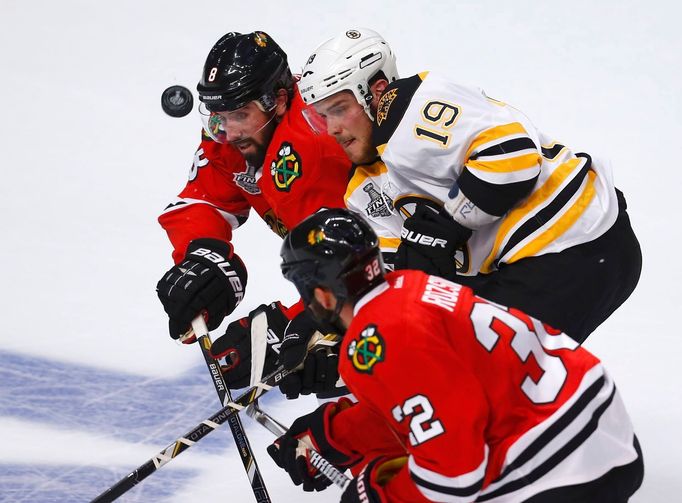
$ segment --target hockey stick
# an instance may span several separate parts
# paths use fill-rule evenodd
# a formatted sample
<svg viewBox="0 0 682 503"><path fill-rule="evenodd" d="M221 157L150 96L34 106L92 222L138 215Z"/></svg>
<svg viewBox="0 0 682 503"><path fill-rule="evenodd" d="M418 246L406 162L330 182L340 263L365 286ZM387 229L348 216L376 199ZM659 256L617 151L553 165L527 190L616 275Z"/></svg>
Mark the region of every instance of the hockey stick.
<svg viewBox="0 0 682 503"><path fill-rule="evenodd" d="M280 366L260 382L250 388L236 399L228 404L168 446L152 458L131 472L125 477L91 501L91 503L110 503L122 495L183 452L212 432L234 415L252 403L275 386L287 375L297 370L288 370ZM338 335L328 335L319 340L314 342L314 346L332 346L338 343Z"/></svg>
<svg viewBox="0 0 682 503"><path fill-rule="evenodd" d="M228 418L228 423L245 469L255 498L257 503L271 503L264 481L252 450L240 419L238 415L233 415ZM218 361L213 358L210 352L212 343L207 326L202 315L198 315L192 322L193 330L212 378L215 389L222 405L225 406L233 400L221 371Z"/></svg>
<svg viewBox="0 0 682 503"><path fill-rule="evenodd" d="M345 489L352 480L324 458L311 446L307 443L299 440L305 447L310 457L310 464L318 470L327 479L342 489ZM276 436L281 436L287 432L288 428L260 408L257 400L256 400L246 408L247 415L263 426Z"/></svg>

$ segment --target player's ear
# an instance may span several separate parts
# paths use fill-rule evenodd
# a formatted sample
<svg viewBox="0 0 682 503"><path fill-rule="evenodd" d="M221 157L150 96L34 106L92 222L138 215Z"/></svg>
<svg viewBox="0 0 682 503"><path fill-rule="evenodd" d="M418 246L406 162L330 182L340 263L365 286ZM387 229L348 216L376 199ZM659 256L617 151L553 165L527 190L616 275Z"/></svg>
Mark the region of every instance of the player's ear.
<svg viewBox="0 0 682 503"><path fill-rule="evenodd" d="M276 104L275 107L275 112L277 117L281 117L286 113L288 101L288 92L284 89L278 89L275 99Z"/></svg>
<svg viewBox="0 0 682 503"><path fill-rule="evenodd" d="M320 306L327 310L334 310L336 306L336 298L333 293L329 290L324 288L316 287L314 290L314 297Z"/></svg>
<svg viewBox="0 0 682 503"><path fill-rule="evenodd" d="M378 105L379 100L385 89L389 83L386 79L378 79L370 85L370 92L372 93L373 99L370 106L372 110L376 110Z"/></svg>

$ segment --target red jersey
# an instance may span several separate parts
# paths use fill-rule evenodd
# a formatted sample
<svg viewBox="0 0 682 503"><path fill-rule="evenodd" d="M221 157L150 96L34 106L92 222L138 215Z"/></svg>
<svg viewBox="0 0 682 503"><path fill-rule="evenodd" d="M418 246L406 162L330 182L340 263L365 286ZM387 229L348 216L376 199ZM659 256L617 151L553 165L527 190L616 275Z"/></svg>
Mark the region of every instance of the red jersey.
<svg viewBox="0 0 682 503"><path fill-rule="evenodd" d="M417 271L401 271L387 274L387 282L373 290L355 305L355 316L341 345L339 371L350 391L357 397L358 403L332 418L332 440L367 463L382 450L393 458L401 448L407 464L384 486L384 495L389 502L439 501L456 502L487 501L523 501L537 493L556 487L587 482L637 459L632 426L613 382L598 359L567 336L514 309L505 308L475 296L469 288Z"/></svg>
<svg viewBox="0 0 682 503"><path fill-rule="evenodd" d="M247 164L239 151L229 144L217 143L204 134L195 155L188 182L176 201L169 205L159 218L159 222L166 231L174 247L173 258L176 263L180 262L190 241L202 237L209 237L231 242L232 231L245 221L252 207L278 235L283 236L302 220L322 207L344 207L343 198L352 165L338 143L329 135L315 133L302 115L304 104L296 88L291 105L277 126L267 149L263 166L254 167Z"/></svg>

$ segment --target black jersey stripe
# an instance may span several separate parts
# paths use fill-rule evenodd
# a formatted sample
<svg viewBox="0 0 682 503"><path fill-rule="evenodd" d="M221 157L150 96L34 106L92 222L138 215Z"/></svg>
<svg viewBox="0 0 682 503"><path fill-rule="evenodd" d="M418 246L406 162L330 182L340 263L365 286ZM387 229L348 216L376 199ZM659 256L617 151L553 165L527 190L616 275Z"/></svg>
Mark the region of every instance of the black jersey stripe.
<svg viewBox="0 0 682 503"><path fill-rule="evenodd" d="M475 160L481 157L501 155L529 149L533 149L537 151L537 147L531 138L527 137L522 137L504 141L486 148L480 152L476 152L470 156L470 160Z"/></svg>
<svg viewBox="0 0 682 503"><path fill-rule="evenodd" d="M614 386L607 400L598 407L593 413L591 418L583 428L545 461L530 472L520 478L510 482L487 494L480 496L476 501L485 501L518 490L535 482L545 475L563 461L573 452L581 446L598 428L600 419L613 402L616 392L616 387Z"/></svg>
<svg viewBox="0 0 682 503"><path fill-rule="evenodd" d="M430 482L420 477L410 470L410 476L415 483L417 485L426 489L445 494L458 497L465 497L477 494L482 488L484 480L483 478L471 485L466 487L458 487L446 486Z"/></svg>
<svg viewBox="0 0 682 503"><path fill-rule="evenodd" d="M465 167L458 179L457 184L465 196L470 200L479 208L490 215L497 216L502 216L516 204L530 193L535 185L539 175L525 181L503 184L495 184L484 181L477 177Z"/></svg>
<svg viewBox="0 0 682 503"><path fill-rule="evenodd" d="M400 123L406 112L411 102L412 98L422 82L422 75L418 74L411 77L395 81L387 86L378 105L377 118L374 122L373 127L373 142L376 147L387 144Z"/></svg>
<svg viewBox="0 0 682 503"><path fill-rule="evenodd" d="M557 143L549 148L543 146L541 147L542 155L550 160L555 158L561 151L565 146Z"/></svg>
<svg viewBox="0 0 682 503"><path fill-rule="evenodd" d="M583 166L568 184L553 199L548 205L536 213L522 225L510 237L507 243L498 255L500 258L504 256L519 243L538 230L562 210L571 198L579 191L582 184L591 168L591 160L588 156Z"/></svg>
<svg viewBox="0 0 682 503"><path fill-rule="evenodd" d="M535 456L550 442L570 425L576 418L592 401L604 387L606 379L603 375L589 387L585 391L581 396L566 413L540 435L506 467L496 480L503 479L512 471L523 465Z"/></svg>

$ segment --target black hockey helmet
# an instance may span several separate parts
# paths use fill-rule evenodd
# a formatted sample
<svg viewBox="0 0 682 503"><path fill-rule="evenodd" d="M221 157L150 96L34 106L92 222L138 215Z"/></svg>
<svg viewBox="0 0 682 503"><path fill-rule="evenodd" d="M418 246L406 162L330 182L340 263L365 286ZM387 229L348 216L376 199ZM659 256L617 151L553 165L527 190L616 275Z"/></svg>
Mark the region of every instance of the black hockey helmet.
<svg viewBox="0 0 682 503"><path fill-rule="evenodd" d="M345 301L354 302L369 290L383 282L385 273L377 236L362 217L345 209L324 209L308 217L297 226L285 237L281 250L282 263L281 267L284 277L294 283L306 306L310 304L314 296L314 287L325 287L331 290L338 299L337 312Z"/></svg>
<svg viewBox="0 0 682 503"><path fill-rule="evenodd" d="M253 101L259 102L265 112L274 108L276 92L280 89L286 89L291 101L294 81L287 60L287 55L271 37L262 31L256 31L249 34L230 32L217 41L211 50L206 60L201 79L197 87L199 98L210 112L233 111Z"/></svg>

